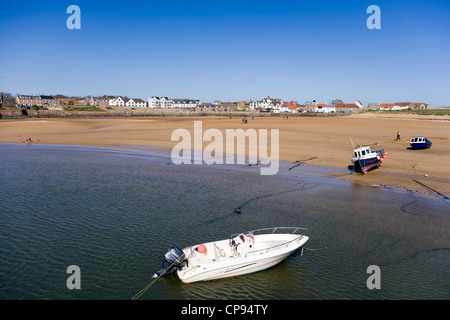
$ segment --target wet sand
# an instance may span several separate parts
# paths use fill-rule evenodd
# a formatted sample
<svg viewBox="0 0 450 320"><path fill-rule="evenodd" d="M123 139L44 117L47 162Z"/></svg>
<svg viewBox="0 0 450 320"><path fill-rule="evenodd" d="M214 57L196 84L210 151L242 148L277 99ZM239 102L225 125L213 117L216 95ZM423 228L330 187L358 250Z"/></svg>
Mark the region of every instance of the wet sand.
<svg viewBox="0 0 450 320"><path fill-rule="evenodd" d="M294 165L300 161L310 164L345 169L326 173L331 177L350 180L355 184L413 191L428 194L445 199L450 196L450 145L448 141L450 134L450 121L443 117L388 117L361 114L343 117L290 117L286 119L279 117L249 117L246 125L241 124L241 117L169 117L78 119L32 119L0 120L0 143L16 143L20 134L23 142L30 137L34 143L100 146L111 147L148 146L166 148L173 148L179 141L171 141L172 132L177 129L188 129L193 136L194 120L202 120L203 132L210 128L222 130L224 138L226 129L271 129L279 129L280 149L279 156L280 160L291 161ZM381 167L365 175L353 173L346 168L351 165L352 149L351 141L356 145L369 145L373 149L384 149L388 154ZM433 142L433 147L425 150L409 150L409 139L416 136L424 136ZM398 129L401 133L402 141L394 141ZM202 142L204 147L210 142Z"/></svg>

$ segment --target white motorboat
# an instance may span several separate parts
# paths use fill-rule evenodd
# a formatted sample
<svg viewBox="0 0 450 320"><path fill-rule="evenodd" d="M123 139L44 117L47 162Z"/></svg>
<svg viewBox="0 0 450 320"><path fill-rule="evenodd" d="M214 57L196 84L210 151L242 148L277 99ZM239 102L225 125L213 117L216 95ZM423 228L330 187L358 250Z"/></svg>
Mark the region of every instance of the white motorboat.
<svg viewBox="0 0 450 320"><path fill-rule="evenodd" d="M188 247L182 250L177 247L172 247L165 255L162 269L155 274L153 278L176 272L179 278L185 283L210 280L247 274L257 272L273 266L287 258L291 253L300 248L306 243L309 237L298 233L307 229L292 227L277 227L254 230L246 233L231 235L229 239L215 241Z"/></svg>

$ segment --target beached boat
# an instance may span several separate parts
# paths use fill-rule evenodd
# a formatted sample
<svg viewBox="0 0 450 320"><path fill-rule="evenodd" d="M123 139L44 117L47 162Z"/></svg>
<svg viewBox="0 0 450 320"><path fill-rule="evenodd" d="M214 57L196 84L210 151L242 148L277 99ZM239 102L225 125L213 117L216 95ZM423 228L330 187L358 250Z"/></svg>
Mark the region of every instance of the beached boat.
<svg viewBox="0 0 450 320"><path fill-rule="evenodd" d="M410 144L412 148L416 150L420 149L424 149L429 148L432 146L432 142L427 139L428 138L422 137L415 137L410 140Z"/></svg>
<svg viewBox="0 0 450 320"><path fill-rule="evenodd" d="M354 164L354 170L358 172L364 173L364 174L373 169L378 168L387 156L387 152L384 151L384 149L373 151L372 152L369 146L359 147L354 149L354 155L351 160Z"/></svg>
<svg viewBox="0 0 450 320"><path fill-rule="evenodd" d="M154 278L167 274L177 273L178 277L185 283L218 279L257 272L273 266L287 258L291 253L300 248L306 243L309 237L298 233L306 229L291 227L278 227L254 230L246 233L231 235L229 239L215 241L188 247L182 250L177 247L170 248L164 258L162 269L154 274Z"/></svg>

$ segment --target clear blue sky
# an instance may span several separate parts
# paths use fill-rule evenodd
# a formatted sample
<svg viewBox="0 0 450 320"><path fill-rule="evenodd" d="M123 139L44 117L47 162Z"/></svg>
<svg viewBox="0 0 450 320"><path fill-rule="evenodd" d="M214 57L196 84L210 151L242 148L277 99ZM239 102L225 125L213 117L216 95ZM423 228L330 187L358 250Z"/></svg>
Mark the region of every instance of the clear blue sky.
<svg viewBox="0 0 450 320"><path fill-rule="evenodd" d="M122 95L146 99L151 95L166 96L173 98L193 98L209 101L216 99L224 101L245 100L269 96L302 102L315 99L325 103L337 97L351 104L357 99L366 104L372 101L380 103L402 101L428 102L435 106L450 105L450 0L434 1L359 0L347 1L193 1L98 1L0 1L0 90L16 93L87 95ZM81 8L81 30L70 30L66 27L67 7L74 4ZM381 30L369 30L365 24L370 15L365 10L373 4L381 8Z"/></svg>

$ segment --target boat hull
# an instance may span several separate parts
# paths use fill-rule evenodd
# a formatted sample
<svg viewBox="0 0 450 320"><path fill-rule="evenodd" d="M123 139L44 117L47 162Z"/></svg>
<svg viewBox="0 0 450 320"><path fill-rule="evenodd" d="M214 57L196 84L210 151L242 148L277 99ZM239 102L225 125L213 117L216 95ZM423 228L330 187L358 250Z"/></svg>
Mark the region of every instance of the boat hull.
<svg viewBox="0 0 450 320"><path fill-rule="evenodd" d="M417 150L422 149L426 149L431 147L432 146L432 142L426 138L424 137L415 137L410 140L410 144L412 148L413 149Z"/></svg>
<svg viewBox="0 0 450 320"><path fill-rule="evenodd" d="M309 238L303 235L287 239L285 243L276 246L276 248L266 248L248 252L238 257L232 255L231 252L227 252L224 257L218 259L213 262L211 260L202 262L198 260L191 259L187 267L177 271L178 276L183 283L191 283L199 281L205 281L237 276L258 272L271 267L281 262L285 259L293 252L303 246ZM255 243L261 242L265 238L259 238L255 235ZM228 246L228 240L217 242L218 246L223 246L225 241ZM212 244L206 244L206 246L212 247ZM189 250L189 247L183 250Z"/></svg>
<svg viewBox="0 0 450 320"><path fill-rule="evenodd" d="M187 283L191 283L201 281L217 280L218 279L237 276L258 272L269 268L281 262L288 257L291 252L286 254L281 255L275 258L266 259L258 261L248 261L233 265L228 264L220 267L216 267L210 270L203 269L197 274L186 274L181 271L178 271L178 275L182 282ZM201 266L198 268L202 268Z"/></svg>
<svg viewBox="0 0 450 320"><path fill-rule="evenodd" d="M433 144L429 141L430 142L418 143L412 143L411 146L413 149L417 150L430 148L432 145Z"/></svg>
<svg viewBox="0 0 450 320"><path fill-rule="evenodd" d="M355 171L360 172L365 174L369 171L379 167L381 163L380 159L376 157L373 158L356 160L354 164L354 167Z"/></svg>

